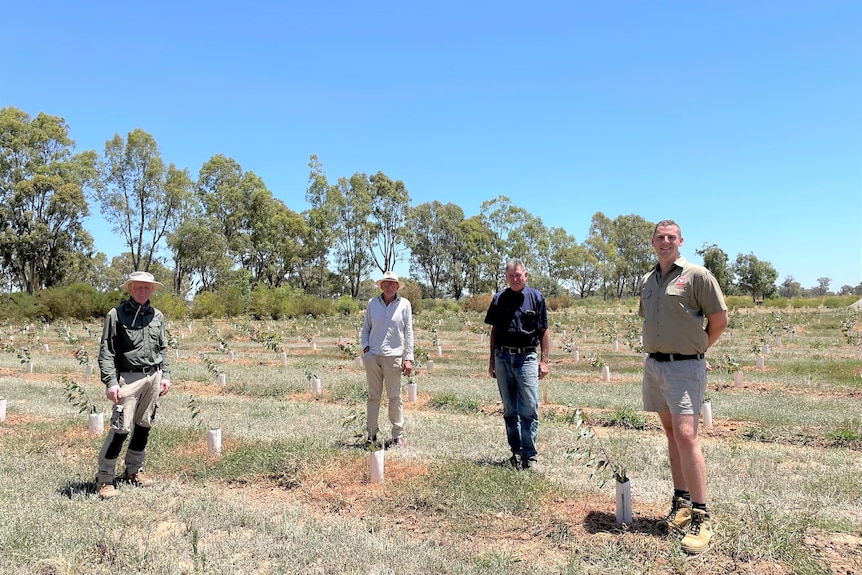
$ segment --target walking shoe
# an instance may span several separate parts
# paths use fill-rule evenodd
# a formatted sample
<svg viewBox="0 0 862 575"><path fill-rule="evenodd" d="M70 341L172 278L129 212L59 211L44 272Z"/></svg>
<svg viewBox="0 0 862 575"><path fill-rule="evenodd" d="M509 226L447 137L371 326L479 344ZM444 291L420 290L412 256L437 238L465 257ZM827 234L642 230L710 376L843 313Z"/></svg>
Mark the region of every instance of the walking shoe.
<svg viewBox="0 0 862 575"><path fill-rule="evenodd" d="M139 470L136 474L131 474L126 470L123 475L122 480L138 487L149 487L156 483L154 479L146 474L143 470Z"/></svg>
<svg viewBox="0 0 862 575"><path fill-rule="evenodd" d="M539 463L537 458L533 457L522 461L522 468L537 474L543 474L544 470L543 466Z"/></svg>
<svg viewBox="0 0 862 575"><path fill-rule="evenodd" d="M513 455L509 458L508 462L513 468L517 470L520 469L520 462L517 454L511 454Z"/></svg>
<svg viewBox="0 0 862 575"><path fill-rule="evenodd" d="M673 497L672 504L670 511L666 517L658 520L657 525L668 530L680 530L685 528L691 522L692 508L690 501L679 497Z"/></svg>
<svg viewBox="0 0 862 575"><path fill-rule="evenodd" d="M98 496L102 499L109 499L115 496L119 493L112 482L106 482L96 481L96 491Z"/></svg>
<svg viewBox="0 0 862 575"><path fill-rule="evenodd" d="M408 444L406 440L403 436L398 436L400 437L395 438L394 443L396 447L402 448L406 448Z"/></svg>
<svg viewBox="0 0 862 575"><path fill-rule="evenodd" d="M710 516L708 512L698 509L691 509L691 520L688 527L688 531L680 543L683 550L688 553L695 554L705 551L708 547L713 534L712 532Z"/></svg>

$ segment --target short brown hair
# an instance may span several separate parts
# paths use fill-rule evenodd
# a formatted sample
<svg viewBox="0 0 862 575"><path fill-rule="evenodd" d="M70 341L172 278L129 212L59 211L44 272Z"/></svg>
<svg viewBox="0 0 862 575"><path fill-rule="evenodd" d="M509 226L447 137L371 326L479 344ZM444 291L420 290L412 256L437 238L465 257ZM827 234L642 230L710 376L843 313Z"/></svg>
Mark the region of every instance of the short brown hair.
<svg viewBox="0 0 862 575"><path fill-rule="evenodd" d="M679 225L675 221L670 219L665 219L667 220L662 220L657 223L654 229L653 236L655 237L658 227L674 226L677 227L680 236L682 236L681 229Z"/></svg>

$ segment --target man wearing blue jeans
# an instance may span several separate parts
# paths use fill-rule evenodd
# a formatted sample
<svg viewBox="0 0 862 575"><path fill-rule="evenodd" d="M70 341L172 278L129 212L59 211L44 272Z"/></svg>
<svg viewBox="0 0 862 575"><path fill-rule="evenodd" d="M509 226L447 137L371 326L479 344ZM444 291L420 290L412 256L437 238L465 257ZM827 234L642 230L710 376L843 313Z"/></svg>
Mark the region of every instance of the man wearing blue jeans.
<svg viewBox="0 0 862 575"><path fill-rule="evenodd" d="M491 326L490 343L489 376L496 378L503 405L503 414L508 442L513 455L509 460L513 467L539 472L538 453L535 445L538 427L538 380L543 378L549 373L548 356L550 345L546 305L541 292L526 285L528 275L522 262L517 259L509 259L506 265L506 280L509 287L494 295L484 321ZM542 354L537 353L540 345Z"/></svg>

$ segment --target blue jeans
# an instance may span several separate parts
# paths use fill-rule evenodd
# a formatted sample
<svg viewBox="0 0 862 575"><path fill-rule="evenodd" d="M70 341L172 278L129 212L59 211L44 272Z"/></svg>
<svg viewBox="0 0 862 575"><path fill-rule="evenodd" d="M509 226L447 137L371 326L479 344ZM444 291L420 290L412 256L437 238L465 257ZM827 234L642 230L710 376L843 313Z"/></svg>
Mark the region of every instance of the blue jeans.
<svg viewBox="0 0 862 575"><path fill-rule="evenodd" d="M509 446L514 454L520 454L523 459L534 459L537 455L535 444L538 428L538 355L536 351L523 354L515 354L495 349L495 372L499 390L503 405L503 414Z"/></svg>

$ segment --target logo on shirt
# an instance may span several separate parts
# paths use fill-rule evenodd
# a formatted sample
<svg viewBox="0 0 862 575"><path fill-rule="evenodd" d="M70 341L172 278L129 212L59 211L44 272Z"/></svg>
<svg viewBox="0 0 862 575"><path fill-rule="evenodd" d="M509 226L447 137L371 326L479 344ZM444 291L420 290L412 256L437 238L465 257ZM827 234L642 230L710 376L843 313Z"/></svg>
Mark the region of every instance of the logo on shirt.
<svg viewBox="0 0 862 575"><path fill-rule="evenodd" d="M687 280L686 279L686 278L681 276L677 279L676 284L676 285L681 287L685 285Z"/></svg>

